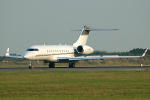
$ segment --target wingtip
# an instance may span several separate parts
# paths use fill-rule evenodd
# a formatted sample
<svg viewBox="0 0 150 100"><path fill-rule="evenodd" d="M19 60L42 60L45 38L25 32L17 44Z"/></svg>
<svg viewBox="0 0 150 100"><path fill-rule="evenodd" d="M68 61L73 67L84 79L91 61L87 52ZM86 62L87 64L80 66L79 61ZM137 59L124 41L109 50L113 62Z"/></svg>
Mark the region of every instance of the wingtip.
<svg viewBox="0 0 150 100"><path fill-rule="evenodd" d="M146 53L149 48L147 48L141 57L144 57Z"/></svg>
<svg viewBox="0 0 150 100"><path fill-rule="evenodd" d="M5 56L9 56L10 55L9 52L9 48L7 48L7 51Z"/></svg>

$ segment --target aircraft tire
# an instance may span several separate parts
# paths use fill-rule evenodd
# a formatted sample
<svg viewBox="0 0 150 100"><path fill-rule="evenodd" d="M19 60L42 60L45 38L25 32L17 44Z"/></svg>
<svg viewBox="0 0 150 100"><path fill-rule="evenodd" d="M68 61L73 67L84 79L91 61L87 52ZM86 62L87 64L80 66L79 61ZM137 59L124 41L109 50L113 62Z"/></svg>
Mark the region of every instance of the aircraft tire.
<svg viewBox="0 0 150 100"><path fill-rule="evenodd" d="M69 68L74 68L75 67L75 63L69 63Z"/></svg>
<svg viewBox="0 0 150 100"><path fill-rule="evenodd" d="M55 63L49 63L49 68L55 68Z"/></svg>
<svg viewBox="0 0 150 100"><path fill-rule="evenodd" d="M29 65L29 69L32 69L34 67L30 66Z"/></svg>

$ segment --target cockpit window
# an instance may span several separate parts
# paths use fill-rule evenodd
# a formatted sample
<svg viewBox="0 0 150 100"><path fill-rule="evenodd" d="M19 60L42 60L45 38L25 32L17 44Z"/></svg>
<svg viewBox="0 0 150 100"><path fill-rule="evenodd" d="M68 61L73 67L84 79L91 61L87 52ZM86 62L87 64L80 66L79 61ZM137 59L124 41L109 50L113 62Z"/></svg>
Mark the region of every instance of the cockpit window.
<svg viewBox="0 0 150 100"><path fill-rule="evenodd" d="M30 48L25 51L39 51L39 50L34 48Z"/></svg>

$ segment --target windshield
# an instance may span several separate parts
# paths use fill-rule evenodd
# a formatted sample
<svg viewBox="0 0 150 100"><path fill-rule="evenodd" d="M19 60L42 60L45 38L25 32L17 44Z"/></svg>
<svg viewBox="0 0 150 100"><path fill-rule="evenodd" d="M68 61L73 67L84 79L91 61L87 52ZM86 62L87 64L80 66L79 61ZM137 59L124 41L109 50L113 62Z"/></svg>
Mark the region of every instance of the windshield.
<svg viewBox="0 0 150 100"><path fill-rule="evenodd" d="M39 51L39 50L34 48L30 48L25 51Z"/></svg>

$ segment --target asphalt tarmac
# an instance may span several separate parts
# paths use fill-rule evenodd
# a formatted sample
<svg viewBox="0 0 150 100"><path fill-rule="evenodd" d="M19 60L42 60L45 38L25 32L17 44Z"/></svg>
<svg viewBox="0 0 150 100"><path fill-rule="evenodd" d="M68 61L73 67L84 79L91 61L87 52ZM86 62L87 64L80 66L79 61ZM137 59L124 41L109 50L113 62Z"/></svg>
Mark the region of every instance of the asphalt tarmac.
<svg viewBox="0 0 150 100"><path fill-rule="evenodd" d="M0 71L33 71L31 70L36 71L36 70L49 71L54 71L52 70L61 71L84 71L88 70L89 72L89 70L93 71L91 70L96 71L140 71L145 70L149 68L150 68L150 66L141 66L143 67L137 66L118 66L116 67L77 67L73 68L63 67L57 67L53 68L43 67L34 67L33 69L23 68L0 68Z"/></svg>

